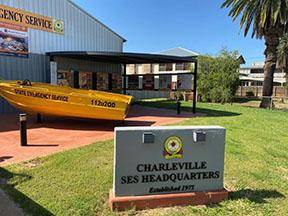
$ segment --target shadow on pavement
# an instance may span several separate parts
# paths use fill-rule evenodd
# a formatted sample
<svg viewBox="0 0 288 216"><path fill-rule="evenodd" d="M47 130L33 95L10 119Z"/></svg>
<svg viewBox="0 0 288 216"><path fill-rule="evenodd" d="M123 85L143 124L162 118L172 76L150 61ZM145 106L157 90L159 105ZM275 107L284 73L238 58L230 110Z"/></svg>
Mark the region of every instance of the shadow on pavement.
<svg viewBox="0 0 288 216"><path fill-rule="evenodd" d="M14 200L20 208L21 207L27 214L31 215L52 216L53 214L42 206L31 199L27 196L21 192L19 190L15 189L16 183L12 184L8 181L13 178L17 178L17 182L23 182L31 180L31 176L23 174L15 174L10 172L4 168L0 168L0 187L10 196L11 200Z"/></svg>
<svg viewBox="0 0 288 216"><path fill-rule="evenodd" d="M0 163L10 159L14 157L11 156L0 156Z"/></svg>
<svg viewBox="0 0 288 216"><path fill-rule="evenodd" d="M221 117L234 116L238 116L242 114L240 113L230 112L226 111L213 109L203 108L198 108L197 106L196 111L196 113L206 114L202 117ZM176 113L177 107L177 106L176 102L173 102L165 100L163 101L148 101L150 102L145 101L137 102L137 104L144 106L152 107L156 108L160 108L172 110ZM186 106L182 106L181 109L182 111L189 112L192 114L192 104L191 107Z"/></svg>

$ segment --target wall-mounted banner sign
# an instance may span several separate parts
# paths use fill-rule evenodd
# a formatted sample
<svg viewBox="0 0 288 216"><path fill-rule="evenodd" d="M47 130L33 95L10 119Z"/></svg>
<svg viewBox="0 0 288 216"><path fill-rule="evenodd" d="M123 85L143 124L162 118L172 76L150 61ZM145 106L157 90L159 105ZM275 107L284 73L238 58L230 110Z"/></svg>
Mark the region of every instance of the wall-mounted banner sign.
<svg viewBox="0 0 288 216"><path fill-rule="evenodd" d="M28 55L28 31L26 27L22 27L17 25L1 23L0 21L0 54L16 56L21 57L27 57Z"/></svg>
<svg viewBox="0 0 288 216"><path fill-rule="evenodd" d="M62 20L56 19L49 17L44 16L26 11L2 5L0 5L0 21L5 23L14 24L29 28L56 33L60 34L64 34L64 23Z"/></svg>
<svg viewBox="0 0 288 216"><path fill-rule="evenodd" d="M225 129L221 127L215 126L195 127L189 126L187 127L129 127L115 128L115 154L114 183L113 192L115 197L132 196L140 196L160 194L185 193L223 190L224 186L223 180L224 176Z"/></svg>

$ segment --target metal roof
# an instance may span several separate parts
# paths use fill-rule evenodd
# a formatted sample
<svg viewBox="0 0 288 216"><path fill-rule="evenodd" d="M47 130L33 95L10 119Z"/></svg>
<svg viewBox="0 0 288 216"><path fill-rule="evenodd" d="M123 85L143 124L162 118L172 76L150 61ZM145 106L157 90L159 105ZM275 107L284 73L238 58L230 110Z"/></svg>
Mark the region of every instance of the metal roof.
<svg viewBox="0 0 288 216"><path fill-rule="evenodd" d="M179 47L175 47L177 48L173 48L159 52L156 54L169 55L183 57L199 56L199 54L190 50L189 50L185 48Z"/></svg>
<svg viewBox="0 0 288 216"><path fill-rule="evenodd" d="M122 39L124 43L128 41L127 40L119 34L106 25L100 21L94 16L89 13L80 6L71 0L67 0L67 2L68 2L77 8L81 11L83 12L90 17L95 21L97 22L104 27L116 35Z"/></svg>
<svg viewBox="0 0 288 216"><path fill-rule="evenodd" d="M178 63L193 62L197 62L197 57L193 56L185 57L173 56L169 55L151 54L144 53L112 52L74 52L67 51L63 52L50 52L46 54L52 57L64 57L74 59L90 60L98 62L109 63L132 64L165 63Z"/></svg>

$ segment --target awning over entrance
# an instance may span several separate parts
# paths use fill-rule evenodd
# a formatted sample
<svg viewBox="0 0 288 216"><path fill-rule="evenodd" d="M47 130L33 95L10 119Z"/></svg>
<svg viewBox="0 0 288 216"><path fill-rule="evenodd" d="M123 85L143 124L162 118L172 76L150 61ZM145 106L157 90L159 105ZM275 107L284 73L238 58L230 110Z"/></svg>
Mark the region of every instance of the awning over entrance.
<svg viewBox="0 0 288 216"><path fill-rule="evenodd" d="M118 52L90 52L84 51L80 52L62 51L64 52L50 52L46 53L52 60L56 57L63 57L71 59L84 60L95 61L93 62L110 63L120 64L124 65L123 69L124 69L122 76L123 76L123 93L125 94L127 93L126 82L127 73L126 72L126 64L145 64L174 63L195 63L194 71L190 73L194 75L193 96L193 108L192 106L193 113L196 113L196 105L197 95L196 91L197 87L197 71L198 65L197 56L175 56L159 54L138 53Z"/></svg>
<svg viewBox="0 0 288 216"><path fill-rule="evenodd" d="M153 54L142 53L138 53L106 52L73 52L67 51L69 52L51 52L47 53L49 56L54 57L64 57L78 59L89 60L106 63L132 64L139 64L160 63L178 63L193 62L197 62L197 58L196 56L184 57L165 55Z"/></svg>

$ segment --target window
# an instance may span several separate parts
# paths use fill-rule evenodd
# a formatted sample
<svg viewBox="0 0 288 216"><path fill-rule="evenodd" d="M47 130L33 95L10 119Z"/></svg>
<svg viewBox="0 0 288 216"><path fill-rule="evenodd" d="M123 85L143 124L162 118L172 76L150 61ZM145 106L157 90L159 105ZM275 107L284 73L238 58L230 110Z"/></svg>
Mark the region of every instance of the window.
<svg viewBox="0 0 288 216"><path fill-rule="evenodd" d="M166 64L159 64L159 71L166 71Z"/></svg>
<svg viewBox="0 0 288 216"><path fill-rule="evenodd" d="M264 69L251 69L251 74L260 73L264 73Z"/></svg>
<svg viewBox="0 0 288 216"><path fill-rule="evenodd" d="M172 71L173 69L173 64L172 63L168 63L166 64L159 64L159 71Z"/></svg>
<svg viewBox="0 0 288 216"><path fill-rule="evenodd" d="M189 70L189 63L176 63L176 71L184 71L185 69L185 71Z"/></svg>
<svg viewBox="0 0 288 216"><path fill-rule="evenodd" d="M184 68L184 64L182 63L176 63L176 71L182 71Z"/></svg>
<svg viewBox="0 0 288 216"><path fill-rule="evenodd" d="M173 69L173 64L171 63L167 64L166 65L166 71L172 71Z"/></svg>
<svg viewBox="0 0 288 216"><path fill-rule="evenodd" d="M191 65L188 63L184 63L183 70L189 70L191 68L189 66Z"/></svg>

